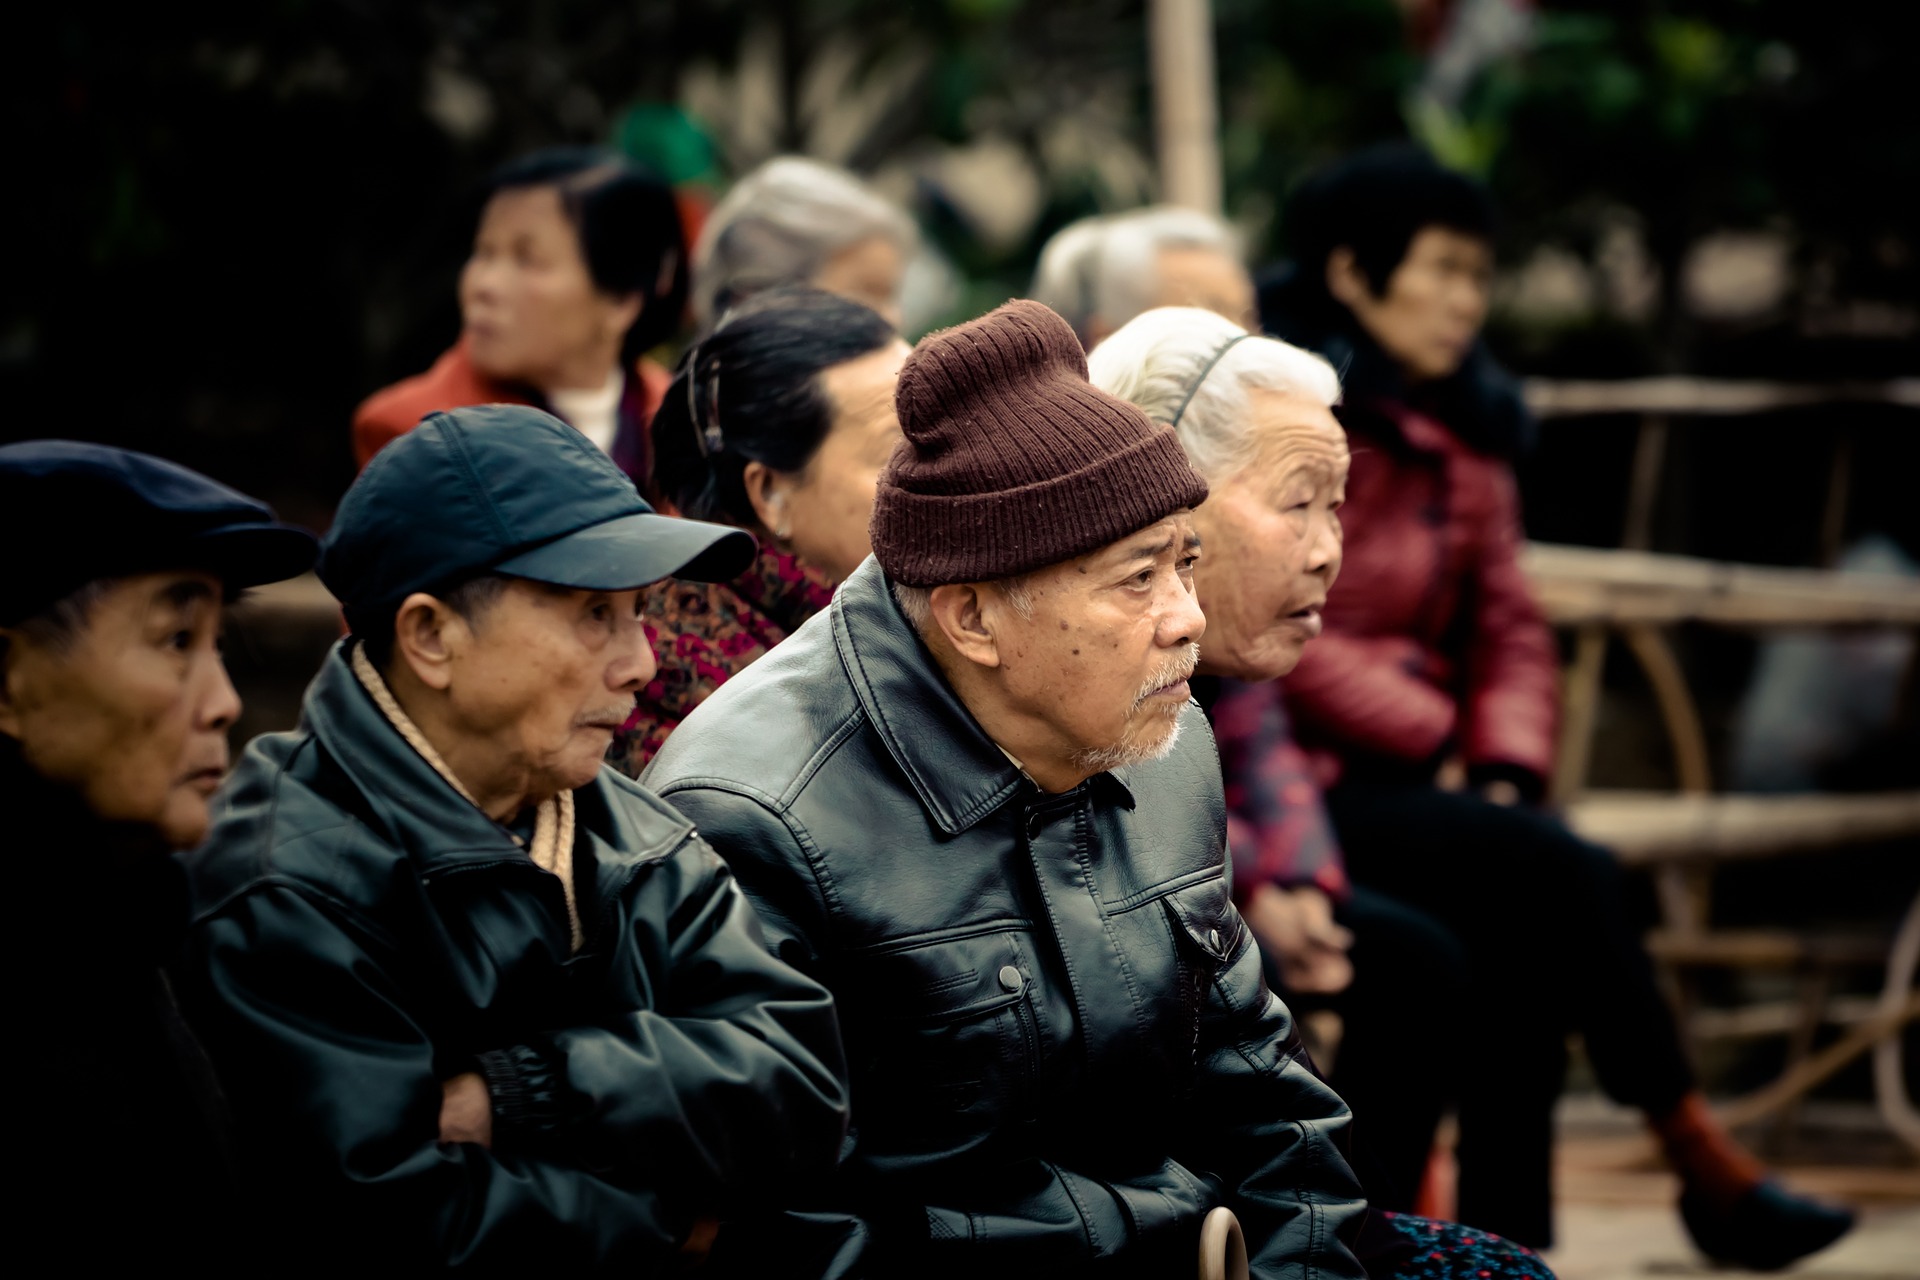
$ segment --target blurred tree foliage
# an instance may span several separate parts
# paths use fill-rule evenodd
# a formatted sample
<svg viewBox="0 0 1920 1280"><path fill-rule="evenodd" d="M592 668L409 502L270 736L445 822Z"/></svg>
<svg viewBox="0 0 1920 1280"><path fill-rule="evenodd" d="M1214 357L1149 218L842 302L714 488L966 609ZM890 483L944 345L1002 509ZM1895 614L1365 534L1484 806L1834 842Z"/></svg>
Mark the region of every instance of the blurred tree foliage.
<svg viewBox="0 0 1920 1280"><path fill-rule="evenodd" d="M357 398L426 364L455 334L452 283L470 230L476 179L507 156L554 141L619 141L685 181L714 187L774 151L798 146L872 172L910 202L970 286L955 305L975 309L1021 289L1041 240L1068 218L1152 194L1142 0L415 0L213 0L174 8L72 4L37 13L15 43L8 126L19 155L10 210L23 251L0 303L0 384L9 396L8 437L56 431L145 445L263 490L316 521L348 478L345 420ZM1686 360L1697 347L1676 304L1681 261L1702 235L1727 227L1772 227L1791 238L1803 303L1862 298L1910 307L1915 294L1917 155L1909 46L1870 0L1621 0L1552 0L1536 14L1532 46L1488 65L1458 99L1439 105L1420 96L1426 63L1400 0L1216 0L1227 190L1234 212L1277 252L1275 210L1302 172L1353 146L1415 131L1451 161L1487 175L1510 213L1514 260L1545 244L1592 261L1607 227L1630 218L1659 270L1662 307L1621 343L1534 349L1547 366L1612 373ZM965 180L965 161L990 153L1002 178ZM982 201L1020 209L988 227Z"/></svg>

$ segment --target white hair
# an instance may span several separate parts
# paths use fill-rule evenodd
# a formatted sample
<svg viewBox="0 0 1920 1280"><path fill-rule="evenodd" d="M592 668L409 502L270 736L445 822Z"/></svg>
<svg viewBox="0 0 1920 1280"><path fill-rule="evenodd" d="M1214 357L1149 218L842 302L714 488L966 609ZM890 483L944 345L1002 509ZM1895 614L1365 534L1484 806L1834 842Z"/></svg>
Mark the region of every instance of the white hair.
<svg viewBox="0 0 1920 1280"><path fill-rule="evenodd" d="M911 217L848 171L803 157L785 156L770 160L742 178L710 212L694 250L690 302L698 325L707 329L727 304L773 286L806 282L834 254L868 239L883 238L900 247L903 257L912 257L920 237Z"/></svg>
<svg viewBox="0 0 1920 1280"><path fill-rule="evenodd" d="M1066 318L1085 342L1090 322L1098 317L1111 331L1152 306L1159 294L1159 254L1166 249L1197 248L1215 251L1240 262L1243 250L1238 234L1224 220L1194 209L1161 204L1112 215L1084 218L1063 228L1050 238L1040 256L1030 294Z"/></svg>
<svg viewBox="0 0 1920 1280"><path fill-rule="evenodd" d="M1224 478L1256 457L1259 442L1250 433L1249 389L1263 389L1299 396L1330 407L1340 402L1339 377L1331 365L1317 354L1270 337L1252 335L1236 323L1207 310L1187 307L1164 307L1143 312L1112 334L1089 355L1090 379L1096 387L1140 407L1153 421L1174 426L1193 466L1211 481Z"/></svg>

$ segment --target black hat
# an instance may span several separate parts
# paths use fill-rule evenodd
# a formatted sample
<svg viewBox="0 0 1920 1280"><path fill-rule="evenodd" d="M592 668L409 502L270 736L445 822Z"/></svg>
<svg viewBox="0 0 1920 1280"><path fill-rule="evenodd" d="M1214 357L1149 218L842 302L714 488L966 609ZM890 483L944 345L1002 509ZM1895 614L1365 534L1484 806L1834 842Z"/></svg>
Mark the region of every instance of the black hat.
<svg viewBox="0 0 1920 1280"><path fill-rule="evenodd" d="M347 610L349 625L358 630L381 623L411 592L438 589L477 572L490 572L583 590L628 590L671 576L721 582L742 573L752 561L756 542L743 530L655 514L622 471L580 432L547 413L522 405L484 405L436 413L380 451L345 494L324 544L318 574Z"/></svg>
<svg viewBox="0 0 1920 1280"><path fill-rule="evenodd" d="M0 579L0 625L12 625L41 612L92 580L165 570L200 569L218 576L230 591L296 576L313 567L316 539L307 531L278 523L269 506L175 463L129 450L63 440L40 440L0 446L0 544L8 560Z"/></svg>

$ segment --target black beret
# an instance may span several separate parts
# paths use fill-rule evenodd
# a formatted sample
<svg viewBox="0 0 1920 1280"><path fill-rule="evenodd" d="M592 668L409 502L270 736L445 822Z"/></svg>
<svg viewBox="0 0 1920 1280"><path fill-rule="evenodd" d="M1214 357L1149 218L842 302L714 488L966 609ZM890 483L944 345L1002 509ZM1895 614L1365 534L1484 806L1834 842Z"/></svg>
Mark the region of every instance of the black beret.
<svg viewBox="0 0 1920 1280"><path fill-rule="evenodd" d="M168 570L201 570L217 576L230 591L295 576L312 568L318 550L315 538L305 530L279 523L267 505L179 465L138 452L73 441L45 440L0 446L0 541L7 563L0 575L0 625L12 625L38 614L92 580Z"/></svg>

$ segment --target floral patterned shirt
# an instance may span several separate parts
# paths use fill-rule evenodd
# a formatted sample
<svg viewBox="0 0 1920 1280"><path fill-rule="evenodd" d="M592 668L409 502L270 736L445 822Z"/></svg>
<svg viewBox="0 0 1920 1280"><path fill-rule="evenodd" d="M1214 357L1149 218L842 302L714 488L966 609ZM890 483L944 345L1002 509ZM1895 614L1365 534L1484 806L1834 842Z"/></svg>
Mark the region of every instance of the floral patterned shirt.
<svg viewBox="0 0 1920 1280"><path fill-rule="evenodd" d="M724 682L762 656L830 602L835 585L820 572L786 552L764 547L753 566L729 583L703 583L667 578L650 589L645 608L647 632L660 666L655 678L638 694L636 710L616 736L606 759L626 775L637 777L682 719Z"/></svg>

